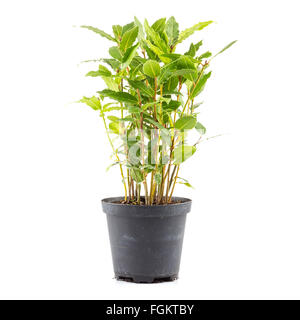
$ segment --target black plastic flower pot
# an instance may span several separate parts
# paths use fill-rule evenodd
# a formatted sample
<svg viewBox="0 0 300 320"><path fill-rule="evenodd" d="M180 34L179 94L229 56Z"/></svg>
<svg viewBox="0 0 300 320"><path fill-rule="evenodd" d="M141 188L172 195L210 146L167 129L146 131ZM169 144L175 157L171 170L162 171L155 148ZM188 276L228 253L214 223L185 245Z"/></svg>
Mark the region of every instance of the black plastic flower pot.
<svg viewBox="0 0 300 320"><path fill-rule="evenodd" d="M171 204L149 206L139 205L122 204L121 202L124 198L118 197L113 198L107 198L102 200L102 207L107 216L108 226L111 248L114 270L116 279L138 283L151 283L168 281L172 281L178 278L184 234L186 217L187 213L191 211L191 199L174 197Z"/></svg>

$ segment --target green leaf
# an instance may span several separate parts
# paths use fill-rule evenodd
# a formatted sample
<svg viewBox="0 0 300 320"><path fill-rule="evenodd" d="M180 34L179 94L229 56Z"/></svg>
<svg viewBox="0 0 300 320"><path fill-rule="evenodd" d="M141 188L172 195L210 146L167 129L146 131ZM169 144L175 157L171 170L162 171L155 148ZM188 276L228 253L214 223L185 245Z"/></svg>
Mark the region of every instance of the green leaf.
<svg viewBox="0 0 300 320"><path fill-rule="evenodd" d="M164 31L166 23L166 18L162 18L158 20L150 27L155 31L155 32L160 33Z"/></svg>
<svg viewBox="0 0 300 320"><path fill-rule="evenodd" d="M201 45L202 47L203 41L202 40L200 41L194 45L194 46L196 50L196 53L199 49Z"/></svg>
<svg viewBox="0 0 300 320"><path fill-rule="evenodd" d="M177 110L181 105L181 102L180 101L172 100L169 102L170 103L164 106L163 104L163 109L168 112L172 112Z"/></svg>
<svg viewBox="0 0 300 320"><path fill-rule="evenodd" d="M149 97L154 97L154 91L149 85L149 87L143 82L142 81L128 80L129 85L136 89L139 89L141 94L146 96Z"/></svg>
<svg viewBox="0 0 300 320"><path fill-rule="evenodd" d="M181 57L176 60L175 60L168 64L163 67L161 73L159 80L159 84L163 83L172 76L178 75L177 76L183 75L188 79L192 81L196 80L197 74L197 70L191 57L187 56L179 56ZM187 69L190 71L186 71L178 72L175 75L175 70L181 70L183 69Z"/></svg>
<svg viewBox="0 0 300 320"><path fill-rule="evenodd" d="M120 164L122 162L117 161L111 164L106 168L106 172L108 172L110 168L111 168L116 165Z"/></svg>
<svg viewBox="0 0 300 320"><path fill-rule="evenodd" d="M118 69L120 66L120 62L114 59L102 59L104 63L105 62L106 63L114 70Z"/></svg>
<svg viewBox="0 0 300 320"><path fill-rule="evenodd" d="M191 42L189 50L184 54L186 55L190 55L188 56L194 57L196 53L196 49L194 44L192 43Z"/></svg>
<svg viewBox="0 0 300 320"><path fill-rule="evenodd" d="M130 103L134 104L138 102L137 101L136 97L135 97L130 94L126 92L118 92L107 89L100 91L99 93L104 96L119 101L119 102Z"/></svg>
<svg viewBox="0 0 300 320"><path fill-rule="evenodd" d="M170 77L164 85L163 88L163 92L168 91L172 91L176 89L179 82L178 77L171 77L171 79Z"/></svg>
<svg viewBox="0 0 300 320"><path fill-rule="evenodd" d="M179 59L182 55L181 54L169 53L168 54L164 54L160 55L160 59L162 56L162 58L166 58L171 60L172 61Z"/></svg>
<svg viewBox="0 0 300 320"><path fill-rule="evenodd" d="M200 135L204 135L206 133L206 129L201 123L197 122L195 126L195 128L198 132Z"/></svg>
<svg viewBox="0 0 300 320"><path fill-rule="evenodd" d="M181 146L176 147L173 153L174 160L174 164L180 164L185 161L189 158L195 153L197 147L193 146L179 145Z"/></svg>
<svg viewBox="0 0 300 320"><path fill-rule="evenodd" d="M120 120L118 117L114 116L108 116L107 118L111 121L115 122L119 122Z"/></svg>
<svg viewBox="0 0 300 320"><path fill-rule="evenodd" d="M124 55L122 62L121 69L123 70L127 68L132 61L135 55L136 55L136 51L139 45L140 44L136 44L136 45L127 49Z"/></svg>
<svg viewBox="0 0 300 320"><path fill-rule="evenodd" d="M149 60L144 64L143 68L143 72L148 76L152 78L158 77L161 71L160 66L158 62L154 60Z"/></svg>
<svg viewBox="0 0 300 320"><path fill-rule="evenodd" d="M124 33L124 34L121 41L120 46L121 51L125 52L126 50L132 46L136 39L138 34L138 27L133 27L135 28L130 29Z"/></svg>
<svg viewBox="0 0 300 320"><path fill-rule="evenodd" d="M114 133L119 135L120 133L120 127L119 123L115 122L111 122L110 124L109 122L109 129Z"/></svg>
<svg viewBox="0 0 300 320"><path fill-rule="evenodd" d="M182 70L178 70L171 73L171 74L173 77L178 76L184 76L185 78L190 80L193 81L196 79L197 79L197 71L194 69L180 69Z"/></svg>
<svg viewBox="0 0 300 320"><path fill-rule="evenodd" d="M86 74L86 76L90 76L94 77L99 76L110 77L112 75L110 71L105 67L101 65L99 65L99 70L95 71L91 71Z"/></svg>
<svg viewBox="0 0 300 320"><path fill-rule="evenodd" d="M99 73L99 71L92 71L88 72L85 76L89 76L94 77L101 76Z"/></svg>
<svg viewBox="0 0 300 320"><path fill-rule="evenodd" d="M114 34L116 39L120 40L121 38L123 29L122 26L118 25L114 25L112 26L113 32Z"/></svg>
<svg viewBox="0 0 300 320"><path fill-rule="evenodd" d="M160 173L156 173L154 177L155 181L157 185L160 185L162 180L162 177Z"/></svg>
<svg viewBox="0 0 300 320"><path fill-rule="evenodd" d="M208 73L203 75L202 76L192 91L190 97L191 100L201 93L204 88L205 85L207 81L211 75L211 72Z"/></svg>
<svg viewBox="0 0 300 320"><path fill-rule="evenodd" d="M145 19L144 25L146 33L148 37L154 44L156 46L163 52L161 53L167 53L168 51L168 49L165 43L161 38L159 34L154 29L149 26L147 19Z"/></svg>
<svg viewBox="0 0 300 320"><path fill-rule="evenodd" d="M208 51L200 55L198 59L200 59L200 60L205 58L209 58L212 54L212 53Z"/></svg>
<svg viewBox="0 0 300 320"><path fill-rule="evenodd" d="M233 41L226 46L213 57L215 57L220 54L222 53L229 48L238 41L236 40L234 41Z"/></svg>
<svg viewBox="0 0 300 320"><path fill-rule="evenodd" d="M135 113L140 114L141 112L141 108L137 106L129 106L128 108L128 112L131 113Z"/></svg>
<svg viewBox="0 0 300 320"><path fill-rule="evenodd" d="M207 21L205 22L199 22L199 23L194 25L193 27L186 29L180 33L178 40L176 43L177 44L182 42L190 36L196 31L200 31L201 30L213 22L214 21Z"/></svg>
<svg viewBox="0 0 300 320"><path fill-rule="evenodd" d="M186 179L178 177L177 183L182 184L186 186L194 189L194 188ZM180 181L181 180L183 181Z"/></svg>
<svg viewBox="0 0 300 320"><path fill-rule="evenodd" d="M82 27L81 25L81 28L85 28L94 32L102 36L103 37L107 38L107 39L115 42L119 42L117 40L110 35L103 31L97 28L90 26L83 25Z"/></svg>
<svg viewBox="0 0 300 320"><path fill-rule="evenodd" d="M123 35L128 31L135 27L135 23L134 22L130 22L132 23L129 23L123 26L122 31L122 35Z"/></svg>
<svg viewBox="0 0 300 320"><path fill-rule="evenodd" d="M115 46L113 48L112 46L109 50L109 54L114 58L119 61L122 61L122 54L119 48L120 47Z"/></svg>
<svg viewBox="0 0 300 320"><path fill-rule="evenodd" d="M129 171L131 171L131 175L134 181L138 182L136 183L141 183L144 179L143 180L143 175L141 171L142 170L140 170L136 168L133 168Z"/></svg>
<svg viewBox="0 0 300 320"><path fill-rule="evenodd" d="M141 45L143 43L142 41L144 40L145 36L142 23L139 21L137 17L134 17L134 20L135 24L138 28L138 39Z"/></svg>
<svg viewBox="0 0 300 320"><path fill-rule="evenodd" d="M102 78L109 89L113 91L117 91L119 90L119 86L118 85L112 77L102 77Z"/></svg>
<svg viewBox="0 0 300 320"><path fill-rule="evenodd" d="M135 77L135 76L139 71L143 71L142 70L143 65L146 60L144 62L144 59L138 56L135 56L132 61L130 65L130 75L131 77Z"/></svg>
<svg viewBox="0 0 300 320"><path fill-rule="evenodd" d="M84 103L89 106L93 109L96 110L101 110L101 105L100 100L96 97L94 96L90 98L86 97L84 97L80 100L77 102Z"/></svg>
<svg viewBox="0 0 300 320"><path fill-rule="evenodd" d="M148 47L149 48L158 56L162 56L164 52L159 48L153 44L148 40L147 39L145 40L144 41ZM147 50L148 56L149 54Z"/></svg>
<svg viewBox="0 0 300 320"><path fill-rule="evenodd" d="M174 46L176 43L178 39L179 35L179 26L174 17L173 16L169 18L166 24L166 32L169 40L169 44L170 46Z"/></svg>
<svg viewBox="0 0 300 320"><path fill-rule="evenodd" d="M192 116L183 116L183 117L177 120L174 127L176 127L174 128L181 131L186 130L193 129L195 127L197 120Z"/></svg>

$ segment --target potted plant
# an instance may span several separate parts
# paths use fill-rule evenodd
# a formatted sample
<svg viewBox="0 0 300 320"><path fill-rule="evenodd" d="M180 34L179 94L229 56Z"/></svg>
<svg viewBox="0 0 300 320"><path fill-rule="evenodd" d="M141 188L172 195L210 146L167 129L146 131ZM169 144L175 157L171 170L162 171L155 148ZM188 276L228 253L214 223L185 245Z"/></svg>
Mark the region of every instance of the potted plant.
<svg viewBox="0 0 300 320"><path fill-rule="evenodd" d="M97 60L100 64L97 70L90 71L86 76L102 78L107 87L91 97L83 97L80 102L85 103L100 114L115 161L110 165L119 167L121 176L120 181L123 186L123 196L102 199L102 207L107 217L115 275L117 279L142 283L149 283L175 280L178 276L186 215L190 211L192 200L173 196L176 183L182 183L190 187L189 182L179 176L180 165L194 154L200 141L206 130L198 118L199 96L211 74L209 70L211 60L215 57L209 51L201 52L202 41L191 43L186 53L176 53L177 46L194 33L210 25L212 21L201 22L180 32L175 17L167 19L162 18L150 25L146 19L143 26L136 17L130 24L112 26L113 36L99 29L89 26L81 26L113 42L109 50L109 57ZM196 131L199 135L196 141L190 142L187 134L192 130ZM232 45L234 41L217 54L221 53Z"/></svg>

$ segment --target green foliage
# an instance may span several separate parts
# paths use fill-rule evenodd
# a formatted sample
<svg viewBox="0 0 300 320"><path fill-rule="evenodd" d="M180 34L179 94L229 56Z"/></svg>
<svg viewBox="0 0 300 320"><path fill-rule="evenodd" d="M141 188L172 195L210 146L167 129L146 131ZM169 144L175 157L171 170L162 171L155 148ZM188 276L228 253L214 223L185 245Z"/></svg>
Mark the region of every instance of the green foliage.
<svg viewBox="0 0 300 320"><path fill-rule="evenodd" d="M106 89L99 92L102 96L111 98L112 99L119 101L119 102L130 103L134 104L138 102L137 101L136 97L126 92L117 92L107 89Z"/></svg>
<svg viewBox="0 0 300 320"><path fill-rule="evenodd" d="M153 60L148 60L143 66L143 73L152 78L155 78L159 76L161 68L158 62Z"/></svg>
<svg viewBox="0 0 300 320"><path fill-rule="evenodd" d="M81 26L115 43L108 48L108 54L105 58L96 60L101 62L97 70L90 71L85 75L91 77L100 77L106 86L103 90L97 92L98 96L84 97L78 102L84 103L99 113L103 121L107 136L113 151L114 160L111 166L119 166L126 202L151 205L171 202L176 183L192 187L190 183L185 179L178 177L179 167L195 153L200 139L206 132L206 128L196 118L201 116L196 110L202 102L199 97L211 75L210 66L212 59L212 52L202 50L202 39L188 45L186 53L176 52L177 44L181 43L197 31L201 30L208 26L212 21L200 22L191 27L180 32L179 26L174 17L159 19L150 25L146 19L143 25L135 16L133 21L123 26L116 24L112 26L113 36L97 28L89 26ZM189 140L189 133L192 129L197 131L201 137L192 144ZM231 47L237 41L233 41L217 53L214 57Z"/></svg>
<svg viewBox="0 0 300 320"><path fill-rule="evenodd" d="M201 30L213 22L214 21L208 21L204 22L200 22L196 24L190 28L186 29L179 34L179 37L177 43L181 43L182 42L190 36L196 31L200 31Z"/></svg>
<svg viewBox="0 0 300 320"><path fill-rule="evenodd" d="M193 116L184 116L182 117L176 121L175 126L176 129L181 131L185 130L189 130L194 128L196 124L197 121L195 117Z"/></svg>
<svg viewBox="0 0 300 320"><path fill-rule="evenodd" d="M172 47L175 45L178 39L179 35L179 26L174 17L172 17L174 16L170 17L166 24L166 33L168 37L169 41L169 46Z"/></svg>
<svg viewBox="0 0 300 320"><path fill-rule="evenodd" d="M101 110L101 104L99 98L98 98L94 96L90 98L86 97L84 97L80 100L78 102L84 103L92 108L92 109L97 110Z"/></svg>
<svg viewBox="0 0 300 320"><path fill-rule="evenodd" d="M196 151L196 147L194 146L181 145L176 148L175 148L173 156L174 156L174 164L176 164L178 165L182 163L192 156Z"/></svg>
<svg viewBox="0 0 300 320"><path fill-rule="evenodd" d="M216 56L222 53L229 48L238 41L236 40L234 41L233 41L226 46L220 51L214 56Z"/></svg>
<svg viewBox="0 0 300 320"><path fill-rule="evenodd" d="M98 34L103 37L108 38L106 39L116 42L118 41L110 35L103 31L97 28L90 26L86 26L84 25L80 27L85 28L94 32Z"/></svg>
<svg viewBox="0 0 300 320"><path fill-rule="evenodd" d="M130 29L123 34L122 39L120 43L120 50L124 52L129 48L132 46L136 39L138 34L138 27L134 27Z"/></svg>

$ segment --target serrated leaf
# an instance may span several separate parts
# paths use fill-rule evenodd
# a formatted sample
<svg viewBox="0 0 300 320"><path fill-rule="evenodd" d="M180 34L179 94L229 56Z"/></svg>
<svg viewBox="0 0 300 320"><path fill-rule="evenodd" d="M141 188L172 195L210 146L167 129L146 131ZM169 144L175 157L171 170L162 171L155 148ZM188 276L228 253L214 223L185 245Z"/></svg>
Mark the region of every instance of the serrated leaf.
<svg viewBox="0 0 300 320"><path fill-rule="evenodd" d="M178 39L179 35L179 26L174 17L173 16L169 18L166 24L166 33L168 37L169 41L169 46L174 46L176 43Z"/></svg>
<svg viewBox="0 0 300 320"><path fill-rule="evenodd" d="M121 51L125 52L126 50L132 46L136 39L138 34L138 29L140 29L136 26L137 27L134 27L125 32L120 43L120 47Z"/></svg>
<svg viewBox="0 0 300 320"><path fill-rule="evenodd" d="M193 129L195 126L197 121L195 117L191 116L183 116L183 117L177 120L174 126L176 128L174 129L180 130L180 131Z"/></svg>
<svg viewBox="0 0 300 320"><path fill-rule="evenodd" d="M174 163L175 164L180 164L185 161L189 158L195 153L197 147L193 146L179 145L181 146L176 147L173 153Z"/></svg>
<svg viewBox="0 0 300 320"><path fill-rule="evenodd" d="M190 95L190 99L192 99L194 98L201 93L204 88L205 85L207 81L211 75L211 72L208 73L203 75L202 76L192 91Z"/></svg>
<svg viewBox="0 0 300 320"><path fill-rule="evenodd" d="M205 22L200 22L196 24L190 28L185 29L185 30L180 33L177 41L176 44L180 43L186 39L190 36L196 31L200 31L201 30L213 22L214 21L207 21Z"/></svg>
<svg viewBox="0 0 300 320"><path fill-rule="evenodd" d="M119 102L130 103L134 104L138 102L137 101L136 97L126 92L118 92L107 89L100 91L99 93L104 96L119 101Z"/></svg>
<svg viewBox="0 0 300 320"><path fill-rule="evenodd" d="M101 105L100 100L96 97L95 96L88 98L89 97L84 97L80 100L77 102L84 103L89 106L94 110L101 110Z"/></svg>
<svg viewBox="0 0 300 320"><path fill-rule="evenodd" d="M122 54L119 48L120 47L114 46L109 49L109 54L114 58L119 61L122 61Z"/></svg>
<svg viewBox="0 0 300 320"><path fill-rule="evenodd" d="M109 40L116 42L118 42L117 40L110 35L103 31L97 28L90 26L89 26L84 25L80 27L83 28L84 28L92 31L102 36L103 37L104 37Z"/></svg>
<svg viewBox="0 0 300 320"><path fill-rule="evenodd" d="M154 95L154 91L149 85L149 87L143 82L142 81L128 80L129 85L136 89L139 89L141 94L144 95L148 97L153 97Z"/></svg>
<svg viewBox="0 0 300 320"><path fill-rule="evenodd" d="M153 60L148 60L143 66L143 72L148 76L152 78L158 77L160 73L161 69L159 63L157 61Z"/></svg>

